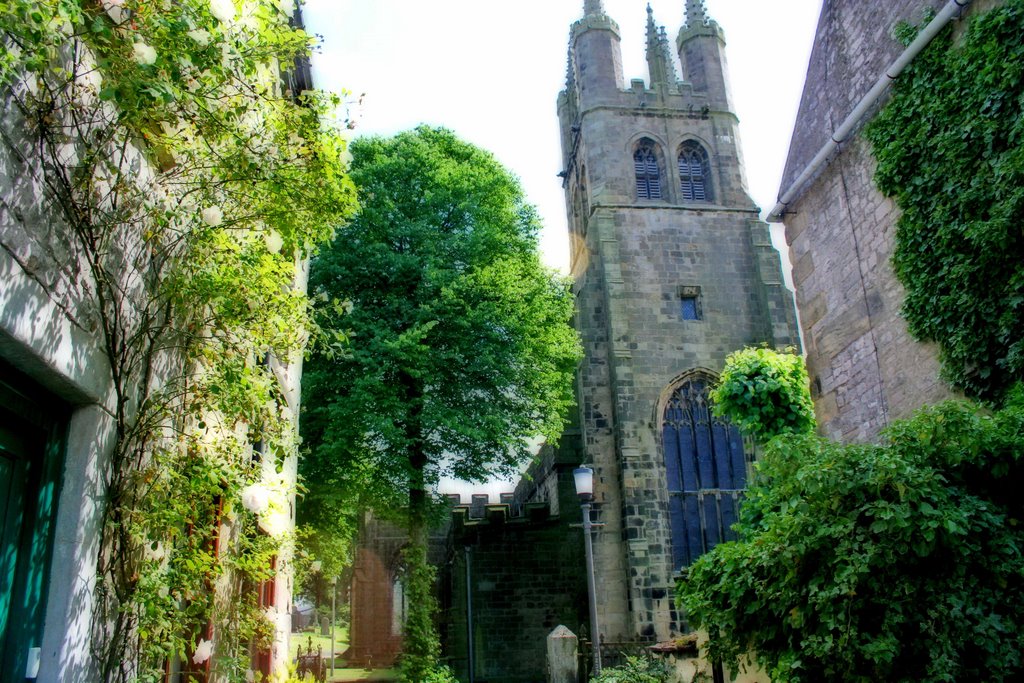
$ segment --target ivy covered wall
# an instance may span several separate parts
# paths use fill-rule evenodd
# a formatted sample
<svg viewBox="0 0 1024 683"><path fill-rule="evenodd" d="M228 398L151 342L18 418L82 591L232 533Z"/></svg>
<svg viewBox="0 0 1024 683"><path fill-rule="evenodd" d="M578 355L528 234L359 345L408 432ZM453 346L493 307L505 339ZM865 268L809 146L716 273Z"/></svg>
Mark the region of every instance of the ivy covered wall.
<svg viewBox="0 0 1024 683"><path fill-rule="evenodd" d="M940 345L943 377L967 395L998 402L1013 383L1024 377L1024 199L1024 38L1024 1L1010 0L1002 6L973 18L964 34L954 42L949 29L920 55L894 85L892 99L866 130L879 165L874 176L880 190L894 199L900 210L895 236L894 268L907 293L902 311L915 338ZM898 36L907 43L917 34L911 26L901 26Z"/></svg>

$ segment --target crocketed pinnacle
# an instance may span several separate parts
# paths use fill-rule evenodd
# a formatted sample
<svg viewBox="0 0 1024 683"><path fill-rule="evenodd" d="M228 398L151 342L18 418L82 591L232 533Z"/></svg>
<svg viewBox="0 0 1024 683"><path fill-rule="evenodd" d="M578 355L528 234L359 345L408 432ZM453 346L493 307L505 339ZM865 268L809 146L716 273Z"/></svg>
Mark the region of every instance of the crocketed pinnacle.
<svg viewBox="0 0 1024 683"><path fill-rule="evenodd" d="M704 0L686 0L686 25L691 28L707 25L709 22L704 4Z"/></svg>
<svg viewBox="0 0 1024 683"><path fill-rule="evenodd" d="M647 40L646 53L651 83L674 83L677 79L671 55L671 50L667 35L663 27L659 29L655 22L652 7L648 3L647 10L647 29L646 36Z"/></svg>

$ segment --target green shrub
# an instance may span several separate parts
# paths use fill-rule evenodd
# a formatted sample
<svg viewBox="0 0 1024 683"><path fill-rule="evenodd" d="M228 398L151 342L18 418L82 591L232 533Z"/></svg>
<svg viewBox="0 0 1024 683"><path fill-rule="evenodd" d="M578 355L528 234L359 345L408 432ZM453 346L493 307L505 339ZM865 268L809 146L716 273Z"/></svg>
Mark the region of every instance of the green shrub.
<svg viewBox="0 0 1024 683"><path fill-rule="evenodd" d="M743 432L765 443L776 435L789 433L810 433L816 428L807 372L802 358L794 353L782 353L766 348L746 348L728 356L719 382L710 395L718 416L727 418Z"/></svg>
<svg viewBox="0 0 1024 683"><path fill-rule="evenodd" d="M421 683L459 683L457 679L449 667L445 666L438 666L428 671Z"/></svg>
<svg viewBox="0 0 1024 683"><path fill-rule="evenodd" d="M668 667L662 660L647 656L627 656L625 665L618 667L603 669L599 676L591 678L591 683L667 683L670 679L670 672Z"/></svg>
<svg viewBox="0 0 1024 683"><path fill-rule="evenodd" d="M891 425L883 445L840 445L809 435L786 435L769 443L759 464L759 480L749 490L736 528L738 541L719 545L692 565L677 594L690 623L717 635L709 644L712 657L728 662L752 650L775 682L840 681L851 683L1024 680L1024 506L1020 492L1024 479L1024 389L1016 388L1002 411L991 413L969 404L953 402L920 411L914 418Z"/></svg>

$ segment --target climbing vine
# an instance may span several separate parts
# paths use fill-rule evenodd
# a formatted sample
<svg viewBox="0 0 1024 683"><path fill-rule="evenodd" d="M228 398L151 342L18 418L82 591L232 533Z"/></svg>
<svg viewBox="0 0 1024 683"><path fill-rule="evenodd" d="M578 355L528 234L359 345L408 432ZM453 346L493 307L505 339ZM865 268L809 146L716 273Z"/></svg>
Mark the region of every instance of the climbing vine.
<svg viewBox="0 0 1024 683"><path fill-rule="evenodd" d="M299 359L311 326L304 286L304 262L354 210L354 191L347 177L347 137L336 97L294 90L293 66L311 50L311 37L292 24L293 0L0 0L0 85L7 110L2 142L22 167L10 197L25 193L44 208L22 219L26 231L47 242L72 302L64 313L100 338L111 386L114 445L101 473L106 494L98 569L93 653L98 677L105 681L163 680L166 663L176 658L186 667L210 667L224 680L245 680L253 651L267 648L273 629L256 597L259 584L274 577L274 558L287 556L290 516L287 468L298 450L290 364ZM64 225L61 235L39 234L38 224Z"/></svg>
<svg viewBox="0 0 1024 683"><path fill-rule="evenodd" d="M895 83L892 100L865 130L878 161L876 181L881 191L895 199L901 210L893 259L896 274L907 290L903 313L916 338L939 343L945 378L969 395L997 401L1024 373L1024 241L1024 42L1024 1L1008 0L1004 5L973 18L964 35L955 43L949 31L934 41ZM917 32L911 27L902 27L900 37L909 42Z"/></svg>

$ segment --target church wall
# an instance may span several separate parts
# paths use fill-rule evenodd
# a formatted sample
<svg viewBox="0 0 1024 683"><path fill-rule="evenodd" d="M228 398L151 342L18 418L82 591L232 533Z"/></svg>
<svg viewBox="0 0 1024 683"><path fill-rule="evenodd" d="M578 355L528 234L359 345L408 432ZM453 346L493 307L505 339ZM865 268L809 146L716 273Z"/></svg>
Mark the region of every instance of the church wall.
<svg viewBox="0 0 1024 683"><path fill-rule="evenodd" d="M579 295L580 324L587 352L581 376L587 456L599 467L599 520L609 525L598 534L597 572L615 586L627 578L629 589L626 604L606 598L601 630L610 638L625 639L636 636L666 638L680 627L672 602L673 573L665 471L658 433L658 404L663 392L680 374L700 367L718 371L731 351L767 340L761 309L754 251L750 239L750 214L708 211L682 224L673 208L619 209L612 214L598 208L591 225L591 248L599 250L604 272L600 286L589 284L602 275L592 269ZM703 320L681 320L679 287L700 286Z"/></svg>
<svg viewBox="0 0 1024 683"><path fill-rule="evenodd" d="M681 373L699 368L719 371L729 353L745 346L768 342L778 346L798 345L792 296L783 286L779 258L745 188L732 113L702 111L705 99L688 92L684 83L681 94L663 94L639 88L620 92L620 107L590 110L582 113L580 158L586 169L586 202L591 214L575 218L583 237L574 261L578 300L578 324L586 351L579 378L584 442L588 460L598 467L598 516L607 526L599 531L595 546L597 573L609 582L598 609L604 636L618 640L667 638L683 629L673 603L673 574L666 479L659 438L658 402L664 391ZM698 140L709 151L714 199L706 203L680 204L676 154L683 140ZM663 200L636 200L632 148L643 136L654 140L662 152ZM684 321L680 313L683 287L698 287L702 320Z"/></svg>
<svg viewBox="0 0 1024 683"><path fill-rule="evenodd" d="M850 441L869 441L892 420L906 417L922 404L938 402L953 395L940 379L937 347L913 340L899 311L905 293L891 266L894 230L898 212L892 201L882 196L871 182L875 165L867 142L858 137L801 198L786 219L796 289L817 416L821 430L831 438Z"/></svg>
<svg viewBox="0 0 1024 683"><path fill-rule="evenodd" d="M540 471L554 481L555 498L527 502L518 496L529 493L529 487L521 487L512 505L488 505L483 516L471 517L468 507L454 509L446 576L445 656L461 681L469 680L468 625L472 623L474 680L489 683L534 683L545 678L546 638L560 624L580 635L589 617L579 502L573 500L572 463L565 462L564 453L549 453ZM561 497L561 515L552 515L552 506ZM467 580L472 604L472 617L467 614ZM599 593L607 586L602 577L598 579Z"/></svg>
<svg viewBox="0 0 1024 683"><path fill-rule="evenodd" d="M605 525L595 535L595 565L600 585L598 615L603 637L614 642L666 640L686 629L672 601L677 570L673 563L668 487L660 437L662 401L688 371L718 372L730 352L763 342L779 347L799 345L792 295L784 288L778 255L746 189L735 114L731 111L721 31L697 2L687 2L687 21L678 41L687 73L681 82L673 71L666 36L649 14L647 59L653 83L633 79L629 87L606 81L599 87L583 78L600 63L615 65L617 42L601 44L608 34L591 28L607 21L598 3L588 3L585 18L574 26L568 84L559 101L578 326L586 353L578 373L579 428L585 461L595 466L595 520ZM704 201L683 199L678 161L683 142L696 141L709 156L703 182L711 191ZM638 197L635 151L652 143L660 180L660 198ZM683 297L697 296L698 320L683 320ZM640 183L652 177L644 170Z"/></svg>
<svg viewBox="0 0 1024 683"><path fill-rule="evenodd" d="M822 7L794 133L783 178L783 186L788 187L826 142L834 129L839 125L903 49L902 45L892 37L892 29L903 20L919 26L927 9L939 10L948 0L892 0L882 3L857 0L825 0Z"/></svg>
<svg viewBox="0 0 1024 683"><path fill-rule="evenodd" d="M905 294L890 265L898 210L873 184L875 164L869 144L859 134L842 146L838 155L788 207L784 216L819 427L829 437L851 441L869 441L892 421L910 415L916 408L954 396L939 377L938 347L913 340L899 312ZM901 20L921 25L923 7L940 8L945 2L905 0L881 5L859 3L855 0L828 0L823 6L783 184L784 191L867 90L904 48L892 36L892 28ZM995 0L976 0L968 11L968 16L1000 4Z"/></svg>

